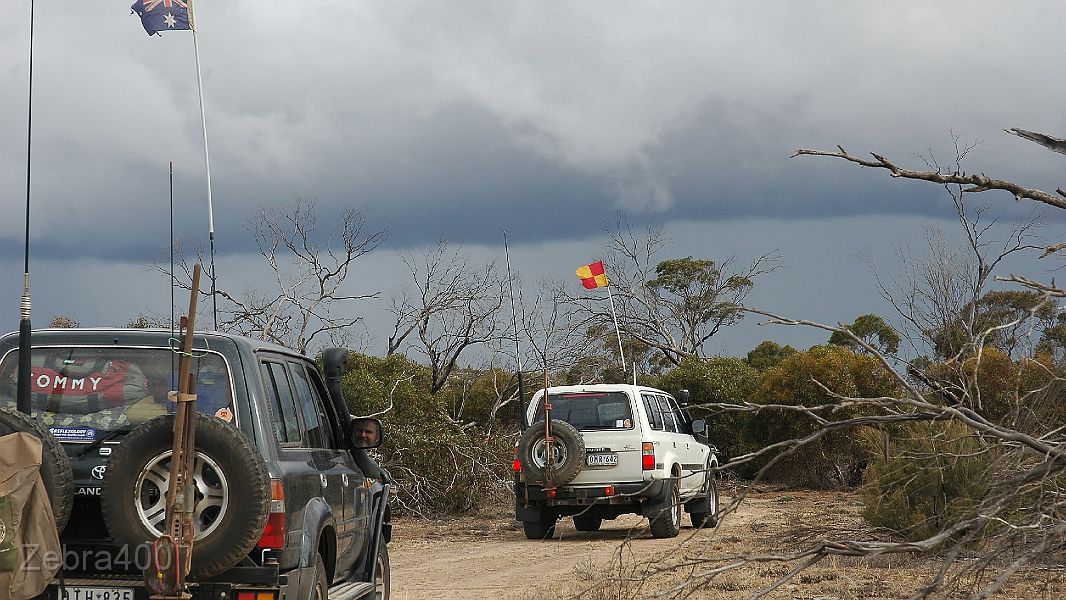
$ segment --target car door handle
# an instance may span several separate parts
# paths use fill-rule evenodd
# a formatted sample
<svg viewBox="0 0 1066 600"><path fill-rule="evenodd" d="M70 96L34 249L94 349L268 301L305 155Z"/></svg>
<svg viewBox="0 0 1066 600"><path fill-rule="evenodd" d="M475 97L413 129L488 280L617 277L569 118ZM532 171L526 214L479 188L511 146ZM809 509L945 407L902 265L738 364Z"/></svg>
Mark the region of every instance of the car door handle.
<svg viewBox="0 0 1066 600"><path fill-rule="evenodd" d="M323 488L328 487L328 480L325 474L320 473L319 476L321 485Z"/></svg>

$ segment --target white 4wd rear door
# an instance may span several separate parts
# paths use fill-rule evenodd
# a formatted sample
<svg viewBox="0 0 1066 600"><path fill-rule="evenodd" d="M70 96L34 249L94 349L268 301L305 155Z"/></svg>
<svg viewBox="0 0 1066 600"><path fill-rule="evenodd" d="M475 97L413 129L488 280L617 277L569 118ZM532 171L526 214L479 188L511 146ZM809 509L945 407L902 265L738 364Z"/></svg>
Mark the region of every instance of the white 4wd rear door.
<svg viewBox="0 0 1066 600"><path fill-rule="evenodd" d="M592 485L642 481L641 458L641 437L637 423L636 412L631 398L625 391L580 391L576 392L553 393L549 396L552 406L551 418L568 422L580 431L585 447L584 467L573 481L572 485ZM537 409L535 421L543 422L544 412L542 403Z"/></svg>

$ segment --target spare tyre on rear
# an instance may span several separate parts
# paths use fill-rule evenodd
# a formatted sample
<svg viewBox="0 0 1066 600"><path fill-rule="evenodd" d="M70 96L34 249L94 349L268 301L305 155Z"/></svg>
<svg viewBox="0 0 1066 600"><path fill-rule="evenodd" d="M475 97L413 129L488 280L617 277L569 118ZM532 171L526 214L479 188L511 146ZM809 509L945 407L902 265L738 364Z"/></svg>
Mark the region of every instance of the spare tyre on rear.
<svg viewBox="0 0 1066 600"><path fill-rule="evenodd" d="M270 481L261 456L246 436L224 421L197 413L196 418L194 478L196 486L194 512L195 541L190 575L199 580L218 574L235 565L252 550L261 535L269 513ZM164 415L145 422L132 431L118 446L110 458L101 493L101 509L108 530L115 542L135 547L159 538L165 528L166 495L169 485L175 415Z"/></svg>
<svg viewBox="0 0 1066 600"><path fill-rule="evenodd" d="M62 533L69 518L73 506L72 467L68 456L62 446L51 433L34 419L16 410L0 406L0 436L21 432L30 434L40 439L42 443L42 454L39 472L49 497L57 532Z"/></svg>
<svg viewBox="0 0 1066 600"><path fill-rule="evenodd" d="M518 458L528 481L553 486L565 485L574 479L580 472L584 465L585 457L584 441L580 432L571 424L561 420L551 419L552 446L554 450L553 460L549 463L545 426L543 422L534 424L523 433L518 442Z"/></svg>

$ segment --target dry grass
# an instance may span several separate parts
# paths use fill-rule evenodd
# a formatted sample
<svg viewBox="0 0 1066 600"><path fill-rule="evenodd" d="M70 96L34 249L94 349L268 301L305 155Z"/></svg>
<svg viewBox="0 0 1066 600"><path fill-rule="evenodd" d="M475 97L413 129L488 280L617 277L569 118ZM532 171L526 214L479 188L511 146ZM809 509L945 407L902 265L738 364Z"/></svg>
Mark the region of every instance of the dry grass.
<svg viewBox="0 0 1066 600"><path fill-rule="evenodd" d="M738 563L741 556L787 554L822 539L873 539L878 534L868 528L860 517L861 504L854 494L795 491L754 494L714 532L684 530L672 548L649 554L641 548L645 540L627 540L615 555L600 561L585 560L576 565L568 582L542 589L531 598L579 598L595 600L624 600L642 598L743 599L758 595L788 576L796 565L773 561L754 561L714 574L711 570ZM920 590L940 566L936 557L886 555L864 560L844 557L830 557L803 570L763 597L770 599L906 599ZM1066 598L1066 573L1056 568L1019 572L995 598L1027 600ZM939 598L969 598L989 581L983 578L970 578L951 589L938 593Z"/></svg>

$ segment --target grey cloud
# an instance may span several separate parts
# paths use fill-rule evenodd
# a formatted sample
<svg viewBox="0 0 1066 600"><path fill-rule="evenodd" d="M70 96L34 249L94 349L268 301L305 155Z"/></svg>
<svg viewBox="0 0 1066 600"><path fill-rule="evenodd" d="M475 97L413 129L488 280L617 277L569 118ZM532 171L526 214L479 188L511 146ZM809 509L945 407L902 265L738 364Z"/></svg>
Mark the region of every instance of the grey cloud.
<svg viewBox="0 0 1066 600"><path fill-rule="evenodd" d="M950 131L979 142L966 168L1048 189L1061 186L1062 158L1000 132L1010 125L1066 135L1056 29L1066 11L1061 2L907 2L878 5L821 1L750 3L588 1L579 3L499 2L429 3L410 0L376 3L238 1L197 5L219 246L224 260L255 252L244 222L257 208L283 204L294 196L317 197L324 219L351 204L365 211L368 229L389 229L388 248L417 247L442 237L491 247L505 228L517 244L594 249L601 225L623 209L637 221L738 225L738 229L801 237L823 220L847 217L864 226L950 217L950 204L935 186L904 182L828 159L788 158L797 147L832 148L839 143L858 155L874 150L914 167L922 164L914 155L931 149L939 160L952 157ZM176 237L205 244L207 220L200 119L190 34L182 31L148 39L125 7L66 2L61 11L37 2L34 76L33 253L52 268L75 255L88 271L142 264L167 252L167 162L175 161ZM0 0L0 204L0 272L20 272L25 174L27 4ZM802 225L744 229L750 219L802 220ZM1011 218L1030 209L993 195ZM568 273L569 263L550 266Z"/></svg>

